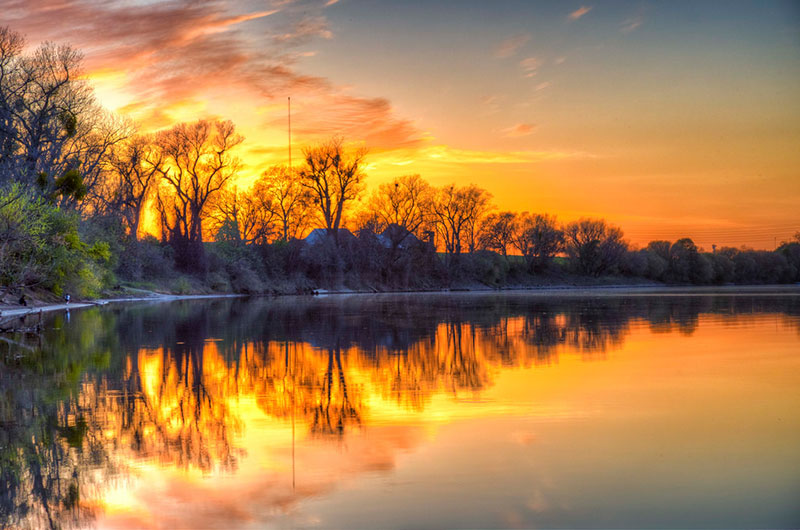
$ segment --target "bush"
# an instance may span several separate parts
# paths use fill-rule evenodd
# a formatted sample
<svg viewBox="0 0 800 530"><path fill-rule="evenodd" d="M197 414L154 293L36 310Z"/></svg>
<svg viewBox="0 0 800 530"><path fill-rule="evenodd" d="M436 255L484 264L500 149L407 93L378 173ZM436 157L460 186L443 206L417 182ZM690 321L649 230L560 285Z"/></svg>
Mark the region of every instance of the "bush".
<svg viewBox="0 0 800 530"><path fill-rule="evenodd" d="M245 259L240 259L226 266L229 279L229 285L228 290L233 290L233 292L247 294L256 294L265 292L266 288L256 272L253 269L249 261ZM212 286L216 290L222 290L217 288Z"/></svg>
<svg viewBox="0 0 800 530"><path fill-rule="evenodd" d="M78 230L78 216L62 210L42 198L34 196L17 184L0 193L0 285L7 288L41 287L60 295L66 291L78 296L95 296L114 279L108 268L111 253L108 243L99 241L89 245L81 240Z"/></svg>
<svg viewBox="0 0 800 530"><path fill-rule="evenodd" d="M618 270L621 261L627 249L627 245L623 240L623 234L620 228L607 224L603 219L582 219L569 224L564 228L565 248L575 270L583 275L598 276L602 274L612 274Z"/></svg>
<svg viewBox="0 0 800 530"><path fill-rule="evenodd" d="M191 283L186 277L181 276L173 283L172 288L172 292L179 294L189 294L193 291Z"/></svg>
<svg viewBox="0 0 800 530"><path fill-rule="evenodd" d="M119 277L126 280L135 281L170 278L176 275L173 256L172 247L160 243L155 237L149 235L139 240L128 240L124 246L117 260L116 272Z"/></svg>

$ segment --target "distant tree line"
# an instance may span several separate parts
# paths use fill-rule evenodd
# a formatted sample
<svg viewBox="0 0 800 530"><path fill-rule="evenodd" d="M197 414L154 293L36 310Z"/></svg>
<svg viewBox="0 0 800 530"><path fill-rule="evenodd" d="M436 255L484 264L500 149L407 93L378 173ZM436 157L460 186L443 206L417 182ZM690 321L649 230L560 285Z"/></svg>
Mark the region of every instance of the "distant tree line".
<svg viewBox="0 0 800 530"><path fill-rule="evenodd" d="M70 47L45 44L26 54L21 35L0 27L0 285L8 293L29 287L88 296L125 282L177 291L294 292L324 287L388 289L457 287L475 285L524 285L543 281L589 283L624 277L672 283L712 284L793 282L800 280L800 234L773 252L726 248L710 253L697 248L690 239L652 242L642 249L630 248L621 229L596 218L564 223L545 213L498 211L489 192L475 184L434 186L418 175L403 175L366 193L365 148L354 148L338 137L305 148L299 166L270 166L248 187L239 187L242 163L235 153L244 140L231 121L207 120L179 124L152 134L139 133L133 124L104 110L96 101L91 86L83 79L80 54Z"/></svg>

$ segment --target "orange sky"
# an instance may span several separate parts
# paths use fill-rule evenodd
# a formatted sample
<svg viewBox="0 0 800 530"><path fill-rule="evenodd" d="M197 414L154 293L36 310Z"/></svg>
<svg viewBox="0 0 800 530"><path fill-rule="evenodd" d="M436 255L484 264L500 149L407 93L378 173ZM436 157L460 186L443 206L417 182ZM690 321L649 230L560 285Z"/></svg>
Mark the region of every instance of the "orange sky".
<svg viewBox="0 0 800 530"><path fill-rule="evenodd" d="M368 182L371 187L402 174L418 173L435 185L477 183L493 193L498 208L552 213L567 221L583 216L601 216L621 226L634 244L689 235L708 249L712 244L771 248L800 229L800 63L800 10L791 2L711 2L662 5L628 1L585 4L474 1L426 3L359 2L354 0L180 1L0 0L3 23L26 36L31 47L45 40L70 43L84 52L87 72L103 105L135 119L144 131L203 117L232 119L246 139L239 152L246 165L240 179L248 183L269 164L286 162L286 97L292 96L295 153L308 143L337 133L370 148Z"/></svg>

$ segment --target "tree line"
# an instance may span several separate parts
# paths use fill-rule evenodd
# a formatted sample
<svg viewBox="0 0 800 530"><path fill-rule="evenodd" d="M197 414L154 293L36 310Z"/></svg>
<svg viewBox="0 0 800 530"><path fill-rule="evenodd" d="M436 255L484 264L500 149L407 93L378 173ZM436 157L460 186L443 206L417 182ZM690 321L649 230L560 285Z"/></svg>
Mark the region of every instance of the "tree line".
<svg viewBox="0 0 800 530"><path fill-rule="evenodd" d="M800 280L800 235L773 252L727 248L705 253L689 239L652 242L642 249L631 248L621 229L597 218L564 223L546 213L498 211L489 192L475 184L434 186L418 175L402 175L366 193L365 148L354 148L338 137L304 148L300 165L266 167L249 187L239 187L242 163L236 152L244 140L231 121L207 120L178 124L150 135L139 132L134 124L101 108L81 69L81 54L70 47L45 44L25 54L23 37L7 28L0 28L0 285L10 292L30 287L93 296L124 281L183 291L203 289L251 292L287 292L333 286L365 288L432 288L480 283L493 286L536 282L538 278L590 282L611 275L679 283L770 283ZM304 242L303 238L315 229L323 235Z"/></svg>

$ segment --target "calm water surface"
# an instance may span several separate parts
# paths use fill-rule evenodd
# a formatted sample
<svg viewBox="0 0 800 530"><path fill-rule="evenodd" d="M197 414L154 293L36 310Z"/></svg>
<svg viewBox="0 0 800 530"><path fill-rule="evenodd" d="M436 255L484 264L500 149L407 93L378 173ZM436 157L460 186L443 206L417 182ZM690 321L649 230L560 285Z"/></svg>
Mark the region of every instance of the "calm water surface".
<svg viewBox="0 0 800 530"><path fill-rule="evenodd" d="M0 527L200 528L263 527L796 527L800 525L800 296L707 296L553 297L512 294L394 295L144 303L77 311L52 317L41 337L16 335L0 346Z"/></svg>

